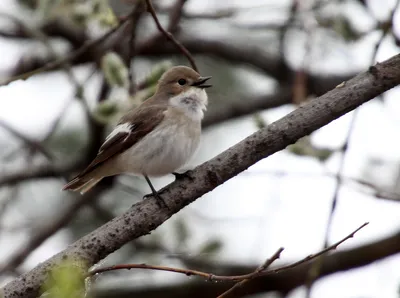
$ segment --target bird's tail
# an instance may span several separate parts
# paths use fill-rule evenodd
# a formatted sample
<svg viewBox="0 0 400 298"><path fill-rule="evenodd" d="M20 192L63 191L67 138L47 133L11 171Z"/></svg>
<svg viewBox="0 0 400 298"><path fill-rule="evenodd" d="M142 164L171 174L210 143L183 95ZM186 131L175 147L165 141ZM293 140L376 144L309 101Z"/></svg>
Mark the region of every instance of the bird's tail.
<svg viewBox="0 0 400 298"><path fill-rule="evenodd" d="M97 178L85 178L85 176L80 177L78 176L65 185L62 189L63 190L67 190L78 191L82 194L84 194L97 184L103 177Z"/></svg>

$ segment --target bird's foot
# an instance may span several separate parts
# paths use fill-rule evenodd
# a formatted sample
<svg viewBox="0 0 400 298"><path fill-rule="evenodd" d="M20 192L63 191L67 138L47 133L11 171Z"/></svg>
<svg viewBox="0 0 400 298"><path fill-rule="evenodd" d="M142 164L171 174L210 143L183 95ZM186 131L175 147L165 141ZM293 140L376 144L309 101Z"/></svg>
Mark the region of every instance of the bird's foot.
<svg viewBox="0 0 400 298"><path fill-rule="evenodd" d="M152 194L150 195L150 194L144 196L143 199L147 198L150 196L152 195L153 196L156 198L157 204L158 204L160 208L164 207L168 209L170 208L168 206L163 199L155 189L150 180L148 176L146 175L144 175L145 178L152 192Z"/></svg>
<svg viewBox="0 0 400 298"><path fill-rule="evenodd" d="M166 204L164 200L161 196L157 191L155 191L150 194L145 195L144 194L143 199L146 199L152 196L156 198L156 201L159 207L161 208L165 207L165 208L169 209L168 205Z"/></svg>
<svg viewBox="0 0 400 298"><path fill-rule="evenodd" d="M185 178L190 178L188 179L193 180L193 177L191 175L191 170L189 170L183 173L172 172L172 173L175 177L176 180L179 180Z"/></svg>

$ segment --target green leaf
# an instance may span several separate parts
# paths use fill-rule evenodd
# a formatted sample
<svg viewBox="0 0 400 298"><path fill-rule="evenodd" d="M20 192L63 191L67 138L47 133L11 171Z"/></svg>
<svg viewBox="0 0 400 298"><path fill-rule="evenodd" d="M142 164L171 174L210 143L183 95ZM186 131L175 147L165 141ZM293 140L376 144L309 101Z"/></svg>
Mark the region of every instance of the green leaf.
<svg viewBox="0 0 400 298"><path fill-rule="evenodd" d="M101 66L105 77L107 82L111 86L117 86L127 88L129 87L129 72L121 57L117 53L113 52L109 52L102 57Z"/></svg>
<svg viewBox="0 0 400 298"><path fill-rule="evenodd" d="M152 69L149 75L147 75L145 79L143 81L138 84L139 89L143 89L157 84L160 78L164 72L173 66L172 62L170 61L165 61L155 65Z"/></svg>
<svg viewBox="0 0 400 298"><path fill-rule="evenodd" d="M115 102L110 100L106 100L98 104L93 114L93 118L100 123L104 124L108 124L118 116L119 111L118 104Z"/></svg>
<svg viewBox="0 0 400 298"><path fill-rule="evenodd" d="M146 99L150 98L154 94L156 90L156 86L151 86L142 90L137 91L134 95L130 97L130 102L131 102L133 106L137 106L144 102Z"/></svg>
<svg viewBox="0 0 400 298"><path fill-rule="evenodd" d="M84 262L73 262L67 260L58 265L51 270L46 281L44 283L42 288L43 292L46 292L46 298L63 298L80 297L84 297L86 289L85 286L85 274L88 268Z"/></svg>
<svg viewBox="0 0 400 298"><path fill-rule="evenodd" d="M253 115L253 119L255 123L257 128L260 129L264 128L268 125L267 123L260 113L257 113Z"/></svg>
<svg viewBox="0 0 400 298"><path fill-rule="evenodd" d="M323 162L327 160L332 154L333 150L325 148L319 148L315 146L311 143L310 137L304 137L295 143L295 144L288 146L287 150L296 155L301 156L305 156L314 157L318 159L319 161Z"/></svg>
<svg viewBox="0 0 400 298"><path fill-rule="evenodd" d="M211 240L207 242L200 248L199 254L208 254L217 253L222 247L222 242L219 240Z"/></svg>
<svg viewBox="0 0 400 298"><path fill-rule="evenodd" d="M178 245L182 245L185 244L185 243L189 237L189 231L186 224L185 224L184 220L180 219L178 220L177 220L175 224L177 236Z"/></svg>

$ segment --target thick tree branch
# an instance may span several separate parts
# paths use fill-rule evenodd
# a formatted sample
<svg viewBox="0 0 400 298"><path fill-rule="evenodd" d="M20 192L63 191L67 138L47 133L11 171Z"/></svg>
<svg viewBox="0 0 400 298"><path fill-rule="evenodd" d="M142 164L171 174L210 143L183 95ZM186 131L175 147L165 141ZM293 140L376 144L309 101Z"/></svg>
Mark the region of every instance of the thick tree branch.
<svg viewBox="0 0 400 298"><path fill-rule="evenodd" d="M305 136L345 114L382 93L400 84L400 54L388 60L373 67L350 80L341 84L326 94L305 104L281 119L251 135L239 143L188 173L188 175L170 184L159 192L169 208L160 206L155 198L151 197L132 206L129 210L76 242L63 251L6 285L3 289L4 297L23 297L28 298L37 296L41 286L51 268L66 259L83 262L90 266L98 262L128 242L148 233L156 228L177 212L203 195L237 175L259 161L281 150Z"/></svg>
<svg viewBox="0 0 400 298"><path fill-rule="evenodd" d="M291 103L292 95L290 88L281 88L279 93L265 96L258 96L250 98L246 98L230 102L222 108L210 108L206 114L203 124L203 128L209 127L216 124L239 117L244 116L267 109L278 107L282 105ZM86 164L97 154L98 146L90 145L91 148L87 155L87 159L69 167L58 167L47 165L38 166L30 169L24 169L2 175L0 178L0 187L7 185L11 185L23 182L37 179L56 178L62 178L69 175L70 173L78 170ZM92 135L93 140L90 144L101 144L103 137L101 128L96 134ZM104 92L99 98L105 98ZM380 191L380 198L385 195ZM102 86L106 86L104 83Z"/></svg>
<svg viewBox="0 0 400 298"><path fill-rule="evenodd" d="M322 259L321 273L318 277L318 280L331 274L353 269L368 265L383 258L399 253L400 249L400 231L388 237L356 248L335 252ZM186 297L197 298L213 298L230 287L231 283L210 283L199 280L185 282L181 284L161 285L157 287L137 287L115 288L111 290L95 291L94 298L121 298L130 297L153 298L159 297L168 298L182 298ZM252 280L246 290L247 294L255 294L265 292L275 291L287 293L296 288L305 284L307 277L307 273L313 263L308 263L287 271L283 271L279 273L265 276ZM250 266L238 265L234 266L226 264L203 263L198 266L201 270L214 271L218 270L219 274L230 275L239 275L254 270L255 266Z"/></svg>

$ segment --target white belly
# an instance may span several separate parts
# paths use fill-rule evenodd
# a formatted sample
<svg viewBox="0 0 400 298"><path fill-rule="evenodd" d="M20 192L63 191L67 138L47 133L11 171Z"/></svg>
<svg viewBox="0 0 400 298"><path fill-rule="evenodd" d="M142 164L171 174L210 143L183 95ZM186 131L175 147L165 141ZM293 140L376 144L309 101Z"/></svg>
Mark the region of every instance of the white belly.
<svg viewBox="0 0 400 298"><path fill-rule="evenodd" d="M191 157L198 147L200 139L200 132L201 128L200 123L191 123L195 127L179 124L170 124L166 124L156 128L153 132L146 136L135 145L121 154L119 157L114 160L114 165L120 173L124 173L143 174L151 176L163 176L175 171L184 165Z"/></svg>

